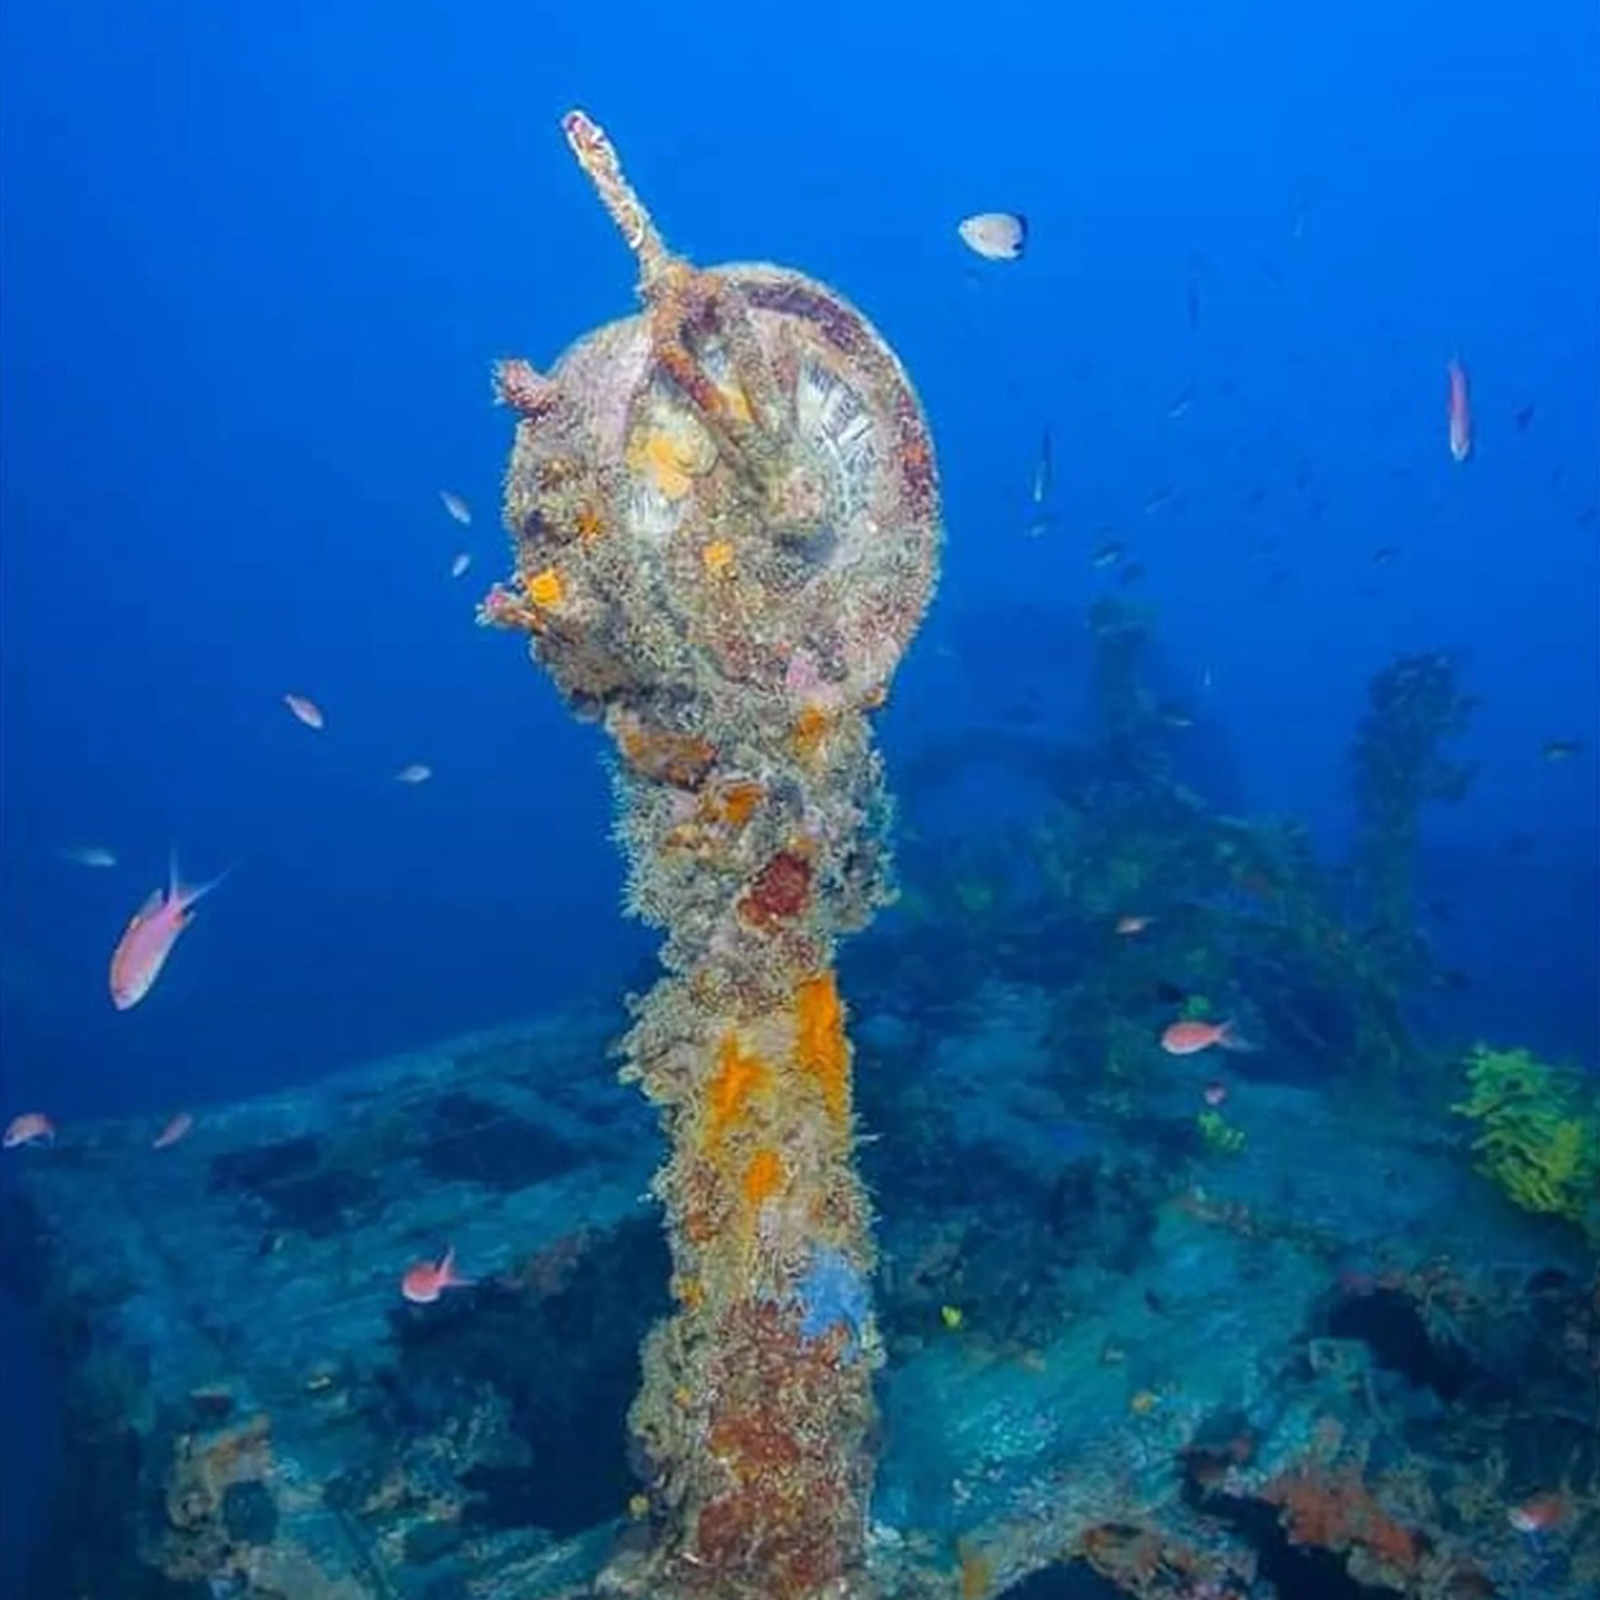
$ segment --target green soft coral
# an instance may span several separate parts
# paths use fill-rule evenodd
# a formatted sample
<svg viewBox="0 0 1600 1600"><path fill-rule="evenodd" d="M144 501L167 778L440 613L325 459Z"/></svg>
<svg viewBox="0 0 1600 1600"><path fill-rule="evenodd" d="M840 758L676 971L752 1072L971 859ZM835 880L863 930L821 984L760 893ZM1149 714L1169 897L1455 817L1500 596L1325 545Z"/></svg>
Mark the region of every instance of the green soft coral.
<svg viewBox="0 0 1600 1600"><path fill-rule="evenodd" d="M1229 1123L1216 1110L1207 1110L1200 1113L1196 1119L1198 1127L1207 1148L1212 1153L1237 1156L1244 1148L1247 1140L1244 1131Z"/></svg>
<svg viewBox="0 0 1600 1600"><path fill-rule="evenodd" d="M1524 1050L1499 1051L1478 1043L1467 1058L1471 1096L1451 1109L1480 1123L1482 1131L1474 1141L1479 1169L1496 1182L1514 1203L1531 1212L1562 1217L1600 1239L1600 1110L1576 1073L1541 1062Z"/></svg>

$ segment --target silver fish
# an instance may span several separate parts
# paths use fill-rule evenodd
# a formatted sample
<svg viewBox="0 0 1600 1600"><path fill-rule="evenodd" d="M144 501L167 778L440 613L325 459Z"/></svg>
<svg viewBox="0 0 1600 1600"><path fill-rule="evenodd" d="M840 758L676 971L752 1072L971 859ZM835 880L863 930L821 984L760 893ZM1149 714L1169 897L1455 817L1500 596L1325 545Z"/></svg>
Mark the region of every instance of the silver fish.
<svg viewBox="0 0 1600 1600"><path fill-rule="evenodd" d="M66 860L80 866L99 869L114 868L117 864L117 858L114 852L107 847L93 845L62 848L58 853Z"/></svg>
<svg viewBox="0 0 1600 1600"><path fill-rule="evenodd" d="M969 216L960 223L957 230L963 242L978 255L991 261L1014 261L1020 259L1026 248L1028 229L1026 218L1020 214L1001 212L989 212Z"/></svg>

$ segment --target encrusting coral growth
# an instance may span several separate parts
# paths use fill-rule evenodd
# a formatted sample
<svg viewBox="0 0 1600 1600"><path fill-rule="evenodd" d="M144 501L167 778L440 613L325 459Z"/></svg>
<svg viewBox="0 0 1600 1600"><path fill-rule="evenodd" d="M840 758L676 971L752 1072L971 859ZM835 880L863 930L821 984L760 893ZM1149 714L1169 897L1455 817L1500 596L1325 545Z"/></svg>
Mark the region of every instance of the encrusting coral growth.
<svg viewBox="0 0 1600 1600"><path fill-rule="evenodd" d="M568 141L639 261L644 315L601 329L568 352L547 378L520 360L500 364L498 393L521 416L504 495L517 572L484 600L480 620L523 631L579 716L602 721L618 750L617 796L632 910L666 930L664 978L639 1006L624 1069L659 1107L673 1154L654 1185L668 1212L677 1313L650 1337L632 1424L648 1463L647 1502L658 1536L640 1572L613 1571L616 1587L787 1600L838 1592L862 1556L870 1475L871 1371L881 1355L867 1285L873 1262L867 1199L853 1169L851 1054L831 959L837 935L862 927L886 896L886 798L867 723L933 592L939 534L933 454L916 398L895 358L862 318L828 289L767 265L699 271L667 252L600 130L577 111L564 120Z"/></svg>

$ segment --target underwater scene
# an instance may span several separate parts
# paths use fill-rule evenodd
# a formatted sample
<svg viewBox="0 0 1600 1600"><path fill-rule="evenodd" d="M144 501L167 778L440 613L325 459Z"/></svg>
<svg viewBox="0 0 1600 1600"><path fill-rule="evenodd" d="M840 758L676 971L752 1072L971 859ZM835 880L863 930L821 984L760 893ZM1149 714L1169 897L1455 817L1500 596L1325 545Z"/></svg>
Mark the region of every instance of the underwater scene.
<svg viewBox="0 0 1600 1600"><path fill-rule="evenodd" d="M1191 4L658 6L66 3L0 11L0 1600L1600 1600L1600 11L1588 0L1509 6Z"/></svg>

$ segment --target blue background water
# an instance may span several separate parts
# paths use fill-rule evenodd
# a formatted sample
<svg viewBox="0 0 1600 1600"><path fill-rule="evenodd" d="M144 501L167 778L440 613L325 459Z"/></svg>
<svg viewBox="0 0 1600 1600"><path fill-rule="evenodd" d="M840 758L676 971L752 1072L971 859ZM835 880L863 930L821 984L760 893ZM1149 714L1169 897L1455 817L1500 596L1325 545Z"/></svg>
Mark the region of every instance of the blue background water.
<svg viewBox="0 0 1600 1600"><path fill-rule="evenodd" d="M1462 647L1483 705L1466 750L1484 769L1467 803L1429 819L1429 881L1459 906L1445 942L1478 979L1461 1024L1592 1059L1598 954L1595 759L1545 764L1543 740L1596 735L1600 564L1600 14L1585 0L1531 6L1206 4L1047 9L1032 3L757 6L229 6L174 0L152 12L99 3L0 8L0 806L0 1113L44 1105L59 1119L170 1108L310 1079L333 1065L621 985L650 944L620 920L598 736L575 726L511 640L472 627L471 603L504 564L494 505L510 422L488 404L488 361L515 352L547 365L570 339L633 306L631 262L570 159L556 123L576 103L605 124L672 244L702 262L772 258L836 284L873 317L915 375L937 432L950 537L938 609L885 718L891 756L994 712L992 682L1082 662L1083 605L1108 584L1086 556L1110 529L1147 565L1167 655L1231 760L1248 809L1300 812L1336 851L1348 826L1344 757L1367 677L1397 648ZM105 963L124 921L164 873L169 843L197 876L237 863L145 1006L117 1015L106 1000ZM981 263L954 236L961 215L1000 206L1028 212L1033 246L1016 266ZM1444 362L1459 353L1473 377L1478 452L1461 467L1445 451ZM1058 525L1027 540L1028 486L1044 423L1054 430ZM1021 639L963 624L1023 598L1049 608L1060 635ZM7 1455L35 1461L48 1436L17 1418L39 1399L7 1360ZM116 872L86 872L52 852L94 842L119 851ZM318 737L283 711L284 691L314 695L330 719ZM439 507L440 487L463 493L478 513L463 531ZM7 1493L8 1552L35 1506ZM414 790L390 774L417 759L438 775ZM476 557L466 580L446 576L457 548Z"/></svg>

